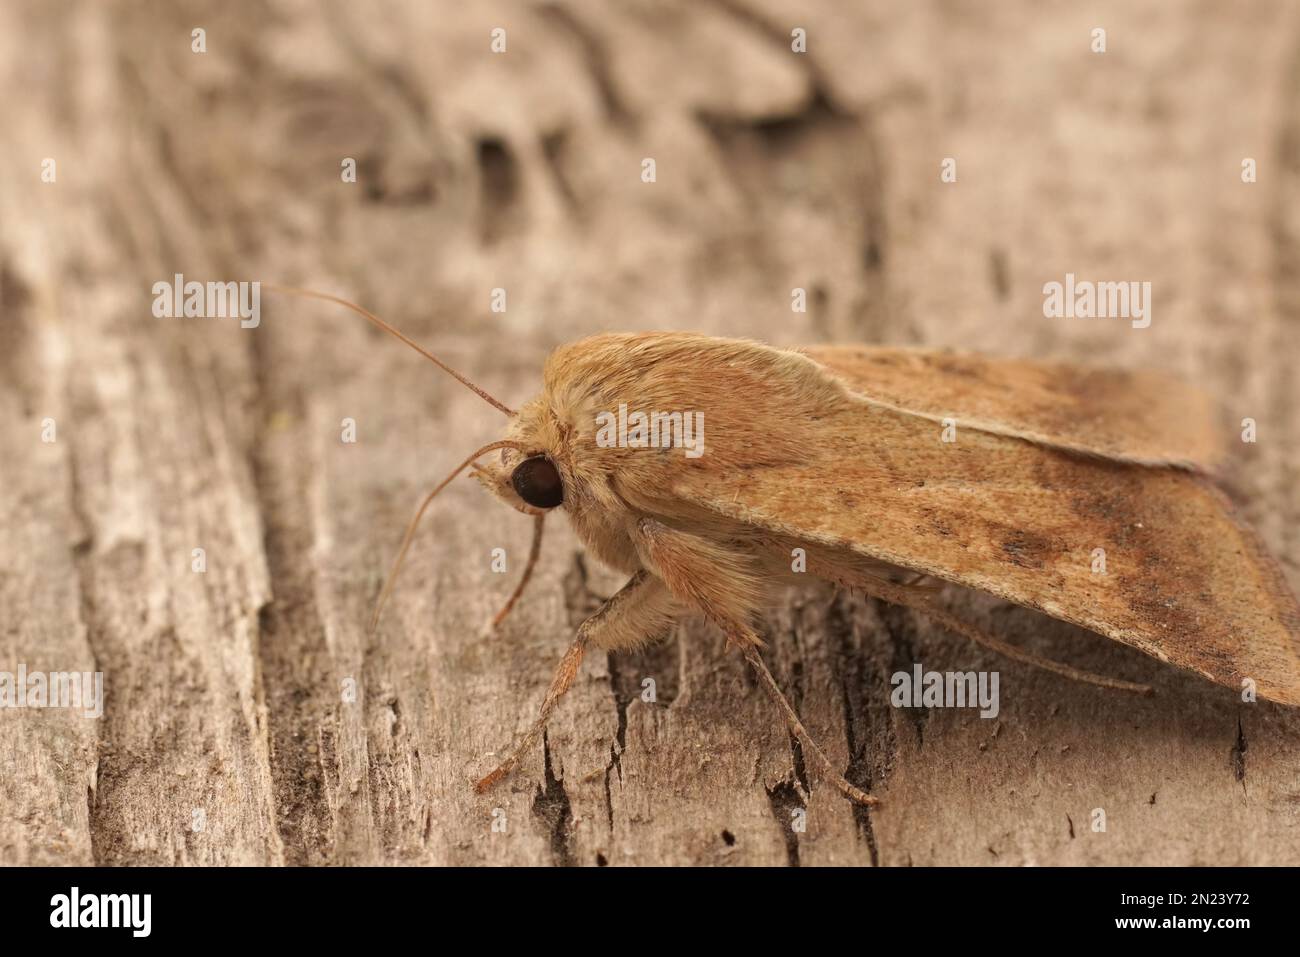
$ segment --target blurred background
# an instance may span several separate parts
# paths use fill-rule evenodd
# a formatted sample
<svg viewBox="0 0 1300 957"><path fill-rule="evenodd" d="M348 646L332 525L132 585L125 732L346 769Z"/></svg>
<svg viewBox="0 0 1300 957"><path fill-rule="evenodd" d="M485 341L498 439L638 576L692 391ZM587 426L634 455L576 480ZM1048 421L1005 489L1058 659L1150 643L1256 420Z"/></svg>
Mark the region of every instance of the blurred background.
<svg viewBox="0 0 1300 957"><path fill-rule="evenodd" d="M500 414L352 314L263 292L261 324L153 317L153 283L173 279L282 282L344 295L384 316L513 407L534 394L550 347L601 330L682 329L785 343L887 343L1170 369L1222 399L1226 436L1254 417L1260 441L1233 447L1241 506L1295 584L1300 580L1295 345L1300 313L1300 7L1278 0L1242 7L1204 2L625 0L621 2L4 2L0 11L0 480L0 667L103 670L109 699L102 722L50 712L0 714L0 861L7 863L1296 863L1300 841L1294 716L1171 672L1134 652L1018 610L971 604L991 628L1063 661L1160 685L1164 703L1117 701L1028 672L995 731L966 715L905 716L886 707L893 657L1015 670L908 614L824 591L796 598L771 624L776 668L835 757L889 802L869 816L810 783L778 720L712 632L694 625L654 652L591 662L535 758L501 794L476 799L467 784L529 721L574 624L617 584L553 521L538 578L503 635L478 633L519 575L531 523L458 482L417 543L379 636L363 631L379 582L417 499L471 449L500 435ZM1152 283L1151 324L1043 317L1043 285L1065 277ZM1085 841L1081 822L1099 805L1124 824ZM509 575L492 574L487 552L499 544L512 556ZM808 832L791 833L789 810L808 806ZM659 701L639 700L644 675L658 675ZM506 835L489 830L497 807L513 822ZM339 442L343 419L356 422L358 442Z"/></svg>

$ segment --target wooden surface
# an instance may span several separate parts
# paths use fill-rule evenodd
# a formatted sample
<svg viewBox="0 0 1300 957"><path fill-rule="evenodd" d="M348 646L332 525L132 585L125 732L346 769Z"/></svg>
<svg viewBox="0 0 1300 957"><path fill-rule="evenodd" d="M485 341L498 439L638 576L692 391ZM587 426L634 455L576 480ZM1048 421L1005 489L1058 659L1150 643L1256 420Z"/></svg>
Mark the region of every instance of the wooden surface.
<svg viewBox="0 0 1300 957"><path fill-rule="evenodd" d="M1278 0L1240 9L1215 3L912 3L750 0L621 4L53 3L18 0L0 5L0 609L0 669L103 670L107 713L98 722L60 711L0 711L0 863L1009 864L1300 863L1300 712L1254 703L1086 632L974 597L948 597L1001 636L1068 663L1157 686L1151 700L1106 693L996 658L908 613L816 587L788 596L766 627L773 669L837 764L883 799L878 811L855 810L797 761L778 715L716 632L693 622L647 653L590 657L537 754L497 792L477 798L468 786L528 724L576 623L621 582L587 560L563 522L551 522L536 582L500 635L481 628L517 579L531 526L466 479L452 484L421 533L377 637L367 640L364 623L418 497L503 425L500 414L358 319L326 305L264 298L262 324L152 318L152 283L173 277L291 282L340 293L373 308L516 407L534 391L549 347L593 331L679 328L790 344L863 341L1166 368L1194 378L1226 402L1225 429L1249 415L1260 423L1257 445L1235 444L1237 494L1294 587L1300 582L1300 424L1294 368L1300 319L1300 7ZM937 670L998 669L1002 714L891 709L888 676L916 661ZM1064 276L1153 282L1153 325L1043 318L1041 285ZM793 26L808 30L808 54L789 52ZM790 311L791 288L809 290L808 313ZM507 53L488 52L495 26L507 28ZM494 547L507 549L509 574L489 570ZM942 158L958 160L958 182L940 183ZM1107 53L1088 50L1094 26L1107 28ZM1242 158L1258 160L1259 182L1241 183ZM358 183L341 182L342 158L358 160ZM657 183L640 182L642 158L657 160ZM344 417L357 421L358 443L339 441ZM207 30L207 53L191 53L192 28ZM507 289L507 312L488 309L494 287ZM807 832L791 829L791 810L807 806ZM206 549L207 573L191 572L193 548ZM39 441L44 418L57 421L57 442ZM656 678L657 702L640 700L643 678ZM57 160L57 182L40 181L45 157Z"/></svg>

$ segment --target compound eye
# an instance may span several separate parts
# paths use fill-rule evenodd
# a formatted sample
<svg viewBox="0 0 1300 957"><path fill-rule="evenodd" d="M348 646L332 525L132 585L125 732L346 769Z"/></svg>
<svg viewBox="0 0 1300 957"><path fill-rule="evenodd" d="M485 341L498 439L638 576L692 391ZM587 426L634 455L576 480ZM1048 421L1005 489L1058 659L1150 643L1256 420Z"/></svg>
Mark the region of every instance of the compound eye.
<svg viewBox="0 0 1300 957"><path fill-rule="evenodd" d="M524 461L514 469L511 478L511 485L522 500L531 506L544 509L553 508L563 503L563 486L556 466L546 456L535 456Z"/></svg>

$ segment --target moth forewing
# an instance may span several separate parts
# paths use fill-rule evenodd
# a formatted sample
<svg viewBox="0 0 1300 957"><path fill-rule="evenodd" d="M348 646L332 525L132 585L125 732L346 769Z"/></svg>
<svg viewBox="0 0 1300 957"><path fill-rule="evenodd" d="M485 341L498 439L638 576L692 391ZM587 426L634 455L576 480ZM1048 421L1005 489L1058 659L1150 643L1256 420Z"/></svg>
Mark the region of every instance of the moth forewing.
<svg viewBox="0 0 1300 957"><path fill-rule="evenodd" d="M1213 470L1224 466L1228 445L1217 425L1217 408L1211 397L1175 377L1148 371L1084 368L1064 363L1001 359L928 350L861 346L817 346L799 350L823 366L857 396L936 421L953 414L963 426L1020 438L1044 445L1129 462Z"/></svg>
<svg viewBox="0 0 1300 957"><path fill-rule="evenodd" d="M958 424L958 441L947 444L931 412L915 413L863 393L863 380L846 381L827 368L824 372L851 391L851 399L786 425L798 429L806 447L802 461L752 467L732 461L709 471L676 468L664 494L750 526L814 545L851 550L865 557L970 587L1077 624L1236 689L1250 677L1264 698L1300 706L1300 656L1296 600L1253 534L1238 522L1226 498L1206 477L1182 466L1204 454L1199 427L1181 430L1189 445L1146 445L1127 459L1108 445L1086 447L1097 423L1122 417L1128 398L1109 408L1104 392L1077 414L1093 424L1046 443L1014 433L1014 401L1003 399L997 432ZM1106 574L1097 574L1090 558L1101 547L1107 556ZM1165 466L1144 463L1152 455L1169 459ZM1052 417L1040 412L1035 430Z"/></svg>

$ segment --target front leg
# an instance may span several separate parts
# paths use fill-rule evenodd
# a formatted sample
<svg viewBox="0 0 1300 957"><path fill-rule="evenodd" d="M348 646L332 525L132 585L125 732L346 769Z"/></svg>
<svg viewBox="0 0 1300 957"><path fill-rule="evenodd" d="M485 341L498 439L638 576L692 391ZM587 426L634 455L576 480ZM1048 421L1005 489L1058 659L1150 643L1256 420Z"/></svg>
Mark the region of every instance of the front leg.
<svg viewBox="0 0 1300 957"><path fill-rule="evenodd" d="M514 770L526 752L535 746L560 699L570 688L578 673L588 643L606 650L626 649L644 644L661 634L671 624L676 605L671 594L661 581L649 572L641 569L579 627L574 640L559 664L536 721L519 744L499 766L475 784L475 790L481 795Z"/></svg>

